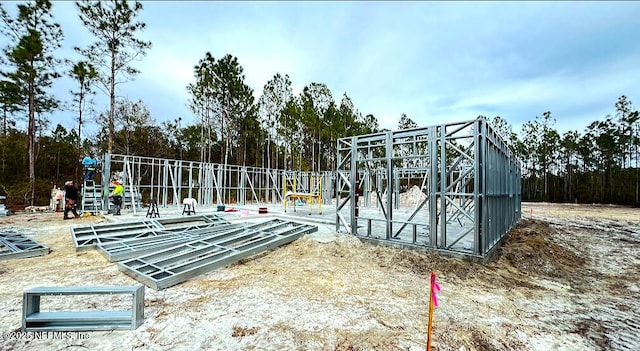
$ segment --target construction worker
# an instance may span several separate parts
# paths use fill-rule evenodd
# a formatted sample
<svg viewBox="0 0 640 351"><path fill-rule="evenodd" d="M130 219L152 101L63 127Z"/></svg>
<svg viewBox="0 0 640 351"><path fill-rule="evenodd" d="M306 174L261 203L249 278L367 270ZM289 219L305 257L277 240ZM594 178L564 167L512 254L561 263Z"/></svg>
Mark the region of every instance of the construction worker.
<svg viewBox="0 0 640 351"><path fill-rule="evenodd" d="M77 204L78 200L78 190L75 186L72 180L70 180L65 182L65 199L64 220L71 219L73 217L67 217L68 213L72 212L76 218L80 217L76 209Z"/></svg>
<svg viewBox="0 0 640 351"><path fill-rule="evenodd" d="M94 179L96 169L98 165L98 161L94 156L92 152L89 156L85 156L83 160L82 159L82 163L85 168L84 182L85 181L89 180L93 181Z"/></svg>
<svg viewBox="0 0 640 351"><path fill-rule="evenodd" d="M114 189L110 195L108 196L113 199L114 209L114 215L120 215L122 202L123 192L124 194L124 188L122 184L117 180L113 180L112 183L114 185Z"/></svg>

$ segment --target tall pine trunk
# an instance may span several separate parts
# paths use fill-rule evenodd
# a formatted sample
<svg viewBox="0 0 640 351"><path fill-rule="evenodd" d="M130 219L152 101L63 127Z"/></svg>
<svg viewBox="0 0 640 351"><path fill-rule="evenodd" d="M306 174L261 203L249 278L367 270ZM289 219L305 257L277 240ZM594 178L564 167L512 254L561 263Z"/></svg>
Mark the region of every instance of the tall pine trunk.
<svg viewBox="0 0 640 351"><path fill-rule="evenodd" d="M114 119L115 95L115 79L116 69L115 64L116 54L115 49L116 48L112 47L111 52L111 74L109 82L110 86L109 88L110 96L109 122L108 150L108 153L112 153L113 147L114 125Z"/></svg>
<svg viewBox="0 0 640 351"><path fill-rule="evenodd" d="M78 162L81 157L81 137L82 115L83 109L84 87L84 81L82 79L80 83L79 102L78 100L79 105L78 132L77 151L77 155L75 165L75 170L74 174L76 179L79 179L79 171L78 173L79 168L78 166L79 162Z"/></svg>
<svg viewBox="0 0 640 351"><path fill-rule="evenodd" d="M30 190L30 195L28 201L30 205L34 205L35 195L35 128L35 89L33 79L28 84L28 111L29 116L28 129L28 150Z"/></svg>

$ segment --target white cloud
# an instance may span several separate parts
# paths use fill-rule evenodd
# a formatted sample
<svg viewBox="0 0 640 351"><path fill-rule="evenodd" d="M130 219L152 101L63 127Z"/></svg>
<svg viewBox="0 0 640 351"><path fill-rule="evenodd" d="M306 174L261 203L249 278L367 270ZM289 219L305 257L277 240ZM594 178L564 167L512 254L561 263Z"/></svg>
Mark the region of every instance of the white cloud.
<svg viewBox="0 0 640 351"><path fill-rule="evenodd" d="M247 84L253 88L257 99L265 83L276 73L289 74L295 94L312 82L327 83L338 104L345 91L362 114L374 114L384 128L395 128L402 112L422 126L471 119L479 114L503 116L516 127L549 109L558 119L558 129L583 129L589 122L614 112L613 106L618 96L625 94L638 105L640 87L638 61L640 57L640 29L636 26L640 3L559 2L280 2L145 2L142 18L148 25L140 37L153 42L153 47L142 61L135 64L141 71L135 82L121 85L121 93L133 99L142 98L158 119L188 115L186 85L193 80L193 67L209 50L217 59L228 53L237 57L244 70ZM55 4L54 9L66 32L65 46L85 45L90 37L82 28L72 3Z"/></svg>

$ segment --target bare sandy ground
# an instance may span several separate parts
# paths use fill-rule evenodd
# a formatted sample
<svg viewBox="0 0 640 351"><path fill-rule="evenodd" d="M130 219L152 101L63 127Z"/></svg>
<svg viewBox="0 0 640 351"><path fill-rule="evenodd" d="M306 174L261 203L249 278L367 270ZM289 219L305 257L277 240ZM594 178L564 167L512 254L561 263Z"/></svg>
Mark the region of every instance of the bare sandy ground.
<svg viewBox="0 0 640 351"><path fill-rule="evenodd" d="M340 236L332 242L320 242L307 236L285 246L161 291L145 289L145 323L134 331L88 332L85 338L51 339L16 339L21 325L23 291L38 286L101 285L134 285L139 283L119 271L96 251L75 252L69 228L70 224L93 223L105 220L97 216L62 222L60 214L23 214L0 218L0 228L17 228L33 239L52 248L52 253L42 257L0 261L0 350L121 350L126 349L161 350L424 350L426 341L429 272L436 271L442 290L439 295L440 307L435 310L433 350L639 350L640 343L640 209L611 206L524 203L522 208L524 217L494 261L485 265L455 259L364 244L351 236ZM110 309L129 303L121 298L72 297L42 300L51 310Z"/></svg>

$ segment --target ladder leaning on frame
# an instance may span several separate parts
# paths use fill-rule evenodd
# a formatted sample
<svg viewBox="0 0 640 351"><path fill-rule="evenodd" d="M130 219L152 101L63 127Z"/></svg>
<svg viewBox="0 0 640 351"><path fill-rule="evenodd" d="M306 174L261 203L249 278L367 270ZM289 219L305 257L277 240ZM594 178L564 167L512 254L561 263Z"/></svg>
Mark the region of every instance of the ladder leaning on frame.
<svg viewBox="0 0 640 351"><path fill-rule="evenodd" d="M102 206L100 193L99 186L96 185L94 180L83 180L82 192L81 193L82 198L81 205L81 213L98 213L101 209Z"/></svg>
<svg viewBox="0 0 640 351"><path fill-rule="evenodd" d="M310 181L310 187L309 192L297 192L297 180L294 175L288 177L286 173L283 176L283 192L284 196L283 201L284 211L286 214L288 201L293 200L294 202L294 212L296 212L296 207L295 200L302 199L306 200L310 207L309 215L311 215L313 210L313 201L315 200L318 205L319 210L319 214L322 214L322 180L321 176L311 176Z"/></svg>

